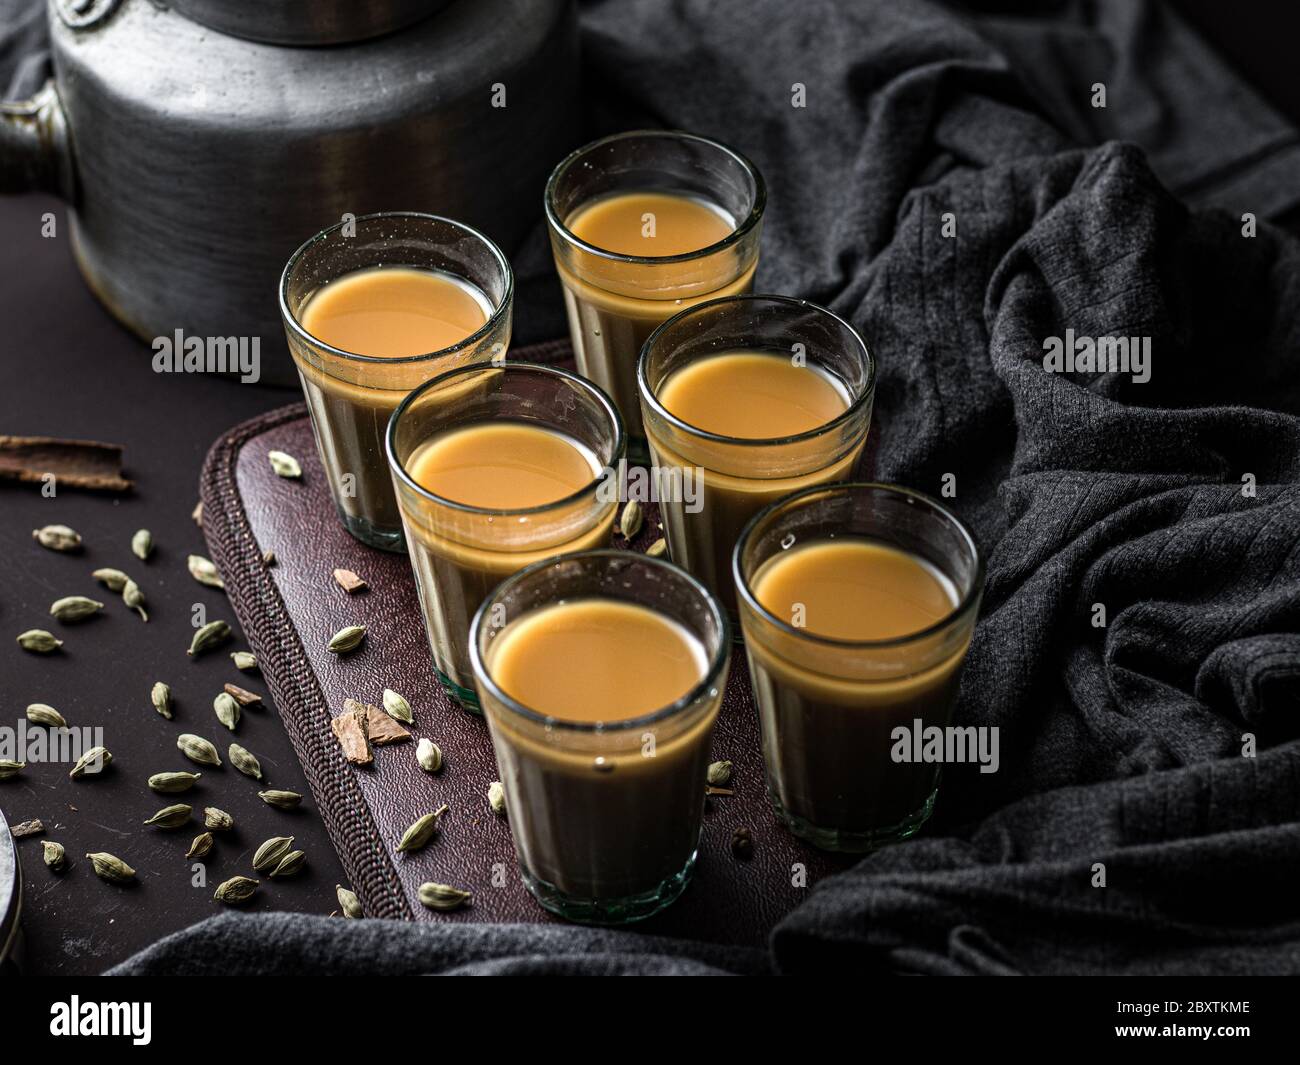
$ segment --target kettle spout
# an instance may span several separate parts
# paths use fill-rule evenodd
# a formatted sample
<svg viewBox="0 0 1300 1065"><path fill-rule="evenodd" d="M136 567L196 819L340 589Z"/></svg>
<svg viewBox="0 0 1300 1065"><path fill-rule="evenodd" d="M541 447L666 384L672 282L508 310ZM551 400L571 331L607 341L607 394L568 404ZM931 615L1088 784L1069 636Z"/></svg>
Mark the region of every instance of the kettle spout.
<svg viewBox="0 0 1300 1065"><path fill-rule="evenodd" d="M0 103L0 193L16 193L30 191L45 191L54 193L71 202L74 191L74 176L66 120L55 84L51 79L29 100Z"/></svg>

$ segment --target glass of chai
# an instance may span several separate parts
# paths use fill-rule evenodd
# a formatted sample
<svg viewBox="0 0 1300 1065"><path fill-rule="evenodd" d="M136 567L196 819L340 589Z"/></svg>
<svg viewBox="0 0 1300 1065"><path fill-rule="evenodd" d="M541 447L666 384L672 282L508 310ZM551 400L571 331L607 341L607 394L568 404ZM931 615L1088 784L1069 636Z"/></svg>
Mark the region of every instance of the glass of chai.
<svg viewBox="0 0 1300 1065"><path fill-rule="evenodd" d="M620 924L650 916L680 896L694 868L701 826L711 735L726 681L731 641L724 612L702 585L672 563L625 551L603 550L566 555L539 563L504 581L475 615L471 644L474 671L505 792L508 816L525 884L544 907L571 920Z"/></svg>
<svg viewBox="0 0 1300 1065"><path fill-rule="evenodd" d="M765 509L745 528L734 554L734 575L753 688L759 713L770 797L778 815L794 833L827 850L864 851L912 836L930 815L937 792L940 764L915 757L915 737L949 727L960 667L969 646L983 587L984 563L967 528L937 501L907 489L881 484L854 483L809 488Z"/></svg>
<svg viewBox="0 0 1300 1065"><path fill-rule="evenodd" d="M555 168L546 187L545 206L556 264L564 290L571 336L580 372L606 389L617 403L629 429L631 460L643 463L647 457L637 397L636 360L646 338L659 325L685 307L706 299L751 291L757 260L766 191L757 168L735 151L707 138L671 131L636 131L605 138L575 151Z"/></svg>
<svg viewBox="0 0 1300 1065"><path fill-rule="evenodd" d="M674 317L650 335L638 363L638 383L644 424L653 458L652 469L670 555L720 598L734 619L736 603L730 572L732 551L743 527L759 510L777 499L811 485L850 479L863 449L870 424L876 367L863 339L846 321L813 303L781 296L755 295L705 302Z"/></svg>
<svg viewBox="0 0 1300 1065"><path fill-rule="evenodd" d="M442 374L410 394L395 411L388 430L388 456L435 666L445 690L471 712L479 711L469 656L471 619L481 603L502 579L535 562L560 553L610 546L617 507L618 471L626 449L622 421L610 398L594 384L559 368L519 362L468 366Z"/></svg>
<svg viewBox="0 0 1300 1065"><path fill-rule="evenodd" d="M326 478L345 528L368 546L403 551L402 525L384 453L384 434L394 409L412 389L451 368L504 357L511 331L513 276L506 258L490 240L473 229L448 219L420 213L383 213L350 219L322 231L302 245L287 263L280 284L280 306L291 352L298 368Z"/></svg>

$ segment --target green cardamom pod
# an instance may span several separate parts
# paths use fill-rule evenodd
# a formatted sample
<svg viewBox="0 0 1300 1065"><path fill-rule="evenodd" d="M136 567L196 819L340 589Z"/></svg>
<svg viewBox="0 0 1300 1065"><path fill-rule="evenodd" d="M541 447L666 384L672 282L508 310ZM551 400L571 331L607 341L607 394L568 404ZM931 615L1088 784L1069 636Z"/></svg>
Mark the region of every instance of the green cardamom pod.
<svg viewBox="0 0 1300 1065"><path fill-rule="evenodd" d="M336 885L336 895L341 909L345 917L351 919L358 919L364 916L363 910L357 895L352 891L340 885Z"/></svg>
<svg viewBox="0 0 1300 1065"><path fill-rule="evenodd" d="M198 582L207 586L224 589L224 582L215 564L205 557L197 555L189 555L187 559L187 565L190 575Z"/></svg>
<svg viewBox="0 0 1300 1065"><path fill-rule="evenodd" d="M104 603L82 596L70 596L56 600L51 606L49 611L50 615L63 622L73 622L82 620L93 615L103 608Z"/></svg>
<svg viewBox="0 0 1300 1065"><path fill-rule="evenodd" d="M280 860L288 854L294 841L293 837L278 836L267 839L256 850L253 858L252 865L254 871L264 872L279 864Z"/></svg>
<svg viewBox="0 0 1300 1065"><path fill-rule="evenodd" d="M258 880L242 876L235 876L225 881L218 886L214 894L214 900L229 904L238 904L248 901L255 892L259 884Z"/></svg>
<svg viewBox="0 0 1300 1065"><path fill-rule="evenodd" d="M155 792L164 793L180 793L188 790L200 779L201 773L181 772L167 772L151 775L148 779L148 787Z"/></svg>
<svg viewBox="0 0 1300 1065"><path fill-rule="evenodd" d="M229 694L223 691L214 698L213 707L219 721L231 731L235 730L239 722L241 714L241 708L238 702Z"/></svg>
<svg viewBox="0 0 1300 1065"><path fill-rule="evenodd" d="M140 529L133 536L131 543L131 550L136 557L142 560L148 560L153 550L153 537L150 531L146 529Z"/></svg>
<svg viewBox="0 0 1300 1065"><path fill-rule="evenodd" d="M70 779L80 779L85 776L95 776L101 774L112 761L112 754L103 746L95 746L84 752L74 765L69 774Z"/></svg>
<svg viewBox="0 0 1300 1065"><path fill-rule="evenodd" d="M708 785L716 787L726 787L730 782L732 777L733 763L727 760L712 762L708 767L706 775L706 781Z"/></svg>
<svg viewBox="0 0 1300 1065"><path fill-rule="evenodd" d="M128 575L119 570L111 568L101 568L92 572L92 577L103 584L111 591L119 594L130 579Z"/></svg>
<svg viewBox="0 0 1300 1065"><path fill-rule="evenodd" d="M187 823L190 819L192 812L192 807L185 804L175 804L158 810L152 817L144 821L144 825L151 825L167 829L177 828Z"/></svg>
<svg viewBox="0 0 1300 1065"><path fill-rule="evenodd" d="M59 843L52 841L43 841L43 859L48 868L55 872L59 872L67 867L65 848Z"/></svg>
<svg viewBox="0 0 1300 1065"><path fill-rule="evenodd" d="M448 807L444 805L434 812L425 814L412 824L408 828L404 833L397 849L399 853L405 853L421 849L428 843L437 829L440 817L447 811Z"/></svg>
<svg viewBox="0 0 1300 1065"><path fill-rule="evenodd" d="M188 758L195 763L218 767L222 764L215 746L207 740L192 734L181 734L177 740L177 748Z"/></svg>
<svg viewBox="0 0 1300 1065"><path fill-rule="evenodd" d="M382 697L382 704L385 711L393 718L406 724L413 724L413 714L408 701L400 694L385 687Z"/></svg>
<svg viewBox="0 0 1300 1065"><path fill-rule="evenodd" d="M418 892L419 898L422 904L431 909L439 911L448 911L457 909L472 899L472 893L449 885L431 882L426 882L419 887Z"/></svg>
<svg viewBox="0 0 1300 1065"><path fill-rule="evenodd" d="M212 850L214 843L214 837L210 831L205 831L194 838L185 856L187 858L202 858L207 856Z"/></svg>
<svg viewBox="0 0 1300 1065"><path fill-rule="evenodd" d="M255 655L250 652L243 651L231 653L231 658L235 668L243 672L248 672L256 670L257 666L257 659Z"/></svg>
<svg viewBox="0 0 1300 1065"><path fill-rule="evenodd" d="M301 803L303 797L299 793L283 790L270 790L258 792L259 797L266 803L274 807L287 810L295 808Z"/></svg>
<svg viewBox="0 0 1300 1065"><path fill-rule="evenodd" d="M122 592L122 598L125 605L139 614L144 622L148 622L148 615L144 607L145 597L134 580L128 580Z"/></svg>
<svg viewBox="0 0 1300 1065"><path fill-rule="evenodd" d="M238 744L230 743L228 750L228 756L233 766L243 774L259 781L263 779L263 772L258 759L250 752Z"/></svg>
<svg viewBox="0 0 1300 1065"><path fill-rule="evenodd" d="M234 821L232 816L219 808L211 807L205 807L204 812L205 817L204 822L206 828L216 831L228 831L233 828Z"/></svg>
<svg viewBox="0 0 1300 1065"><path fill-rule="evenodd" d="M304 850L294 850L285 856L270 873L270 877L285 877L297 874L305 864L306 856Z"/></svg>
<svg viewBox="0 0 1300 1065"><path fill-rule="evenodd" d="M55 709L47 704L35 703L29 705L26 709L27 720L38 725L57 728L67 728L67 723L63 716Z"/></svg>
<svg viewBox="0 0 1300 1065"><path fill-rule="evenodd" d="M619 520L619 530L623 537L628 540L634 539L643 525L643 511L640 503L635 500L631 500L625 505Z"/></svg>
<svg viewBox="0 0 1300 1065"><path fill-rule="evenodd" d="M267 454L272 469L278 476L288 479L299 479L303 474L299 463L294 457L285 452L277 450L272 450Z"/></svg>
<svg viewBox="0 0 1300 1065"><path fill-rule="evenodd" d="M223 620L217 620L206 624L196 631L187 654L192 657L196 657L224 643L232 638L232 631L228 623Z"/></svg>
<svg viewBox="0 0 1300 1065"><path fill-rule="evenodd" d="M40 545L48 549L61 552L78 552L82 545L82 538L76 531L65 525L48 525L32 531L32 535Z"/></svg>
<svg viewBox="0 0 1300 1065"><path fill-rule="evenodd" d="M86 853L87 858L91 860L95 874L105 880L118 883L127 883L133 880L136 874L135 870L119 858L107 852Z"/></svg>
<svg viewBox="0 0 1300 1065"><path fill-rule="evenodd" d="M504 815L506 811L505 792L503 784L499 781L492 781L489 786L487 793L488 802L493 814Z"/></svg>
<svg viewBox="0 0 1300 1065"><path fill-rule="evenodd" d="M426 772L435 773L442 767L443 757L440 747L427 738L421 738L417 744L416 755L419 764Z"/></svg>
<svg viewBox="0 0 1300 1065"><path fill-rule="evenodd" d="M651 543L647 548L645 553L648 557L657 558L662 557L667 554L668 545L664 538L660 537Z"/></svg>
<svg viewBox="0 0 1300 1065"><path fill-rule="evenodd" d="M170 720L173 716L172 707L172 699L169 686L165 683L160 681L155 683L151 690L151 702L156 711L165 718Z"/></svg>
<svg viewBox="0 0 1300 1065"><path fill-rule="evenodd" d="M8 779L16 775L25 768L27 762L21 762L8 759L0 759L0 780Z"/></svg>
<svg viewBox="0 0 1300 1065"><path fill-rule="evenodd" d="M347 626L335 634L328 643L328 651L337 654L345 654L353 650L360 645L366 634L366 626L360 625Z"/></svg>
<svg viewBox="0 0 1300 1065"><path fill-rule="evenodd" d="M49 631L38 629L33 629L21 633L17 638L18 644L25 650L36 653L45 654L52 653L63 645L63 641L55 638Z"/></svg>

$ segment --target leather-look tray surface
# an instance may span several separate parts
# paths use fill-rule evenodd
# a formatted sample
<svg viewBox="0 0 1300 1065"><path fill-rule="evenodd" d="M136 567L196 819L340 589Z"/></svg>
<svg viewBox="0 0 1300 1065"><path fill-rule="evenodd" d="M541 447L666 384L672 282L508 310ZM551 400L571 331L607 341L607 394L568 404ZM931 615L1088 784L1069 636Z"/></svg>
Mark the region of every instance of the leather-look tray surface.
<svg viewBox="0 0 1300 1065"><path fill-rule="evenodd" d="M498 773L485 723L451 703L436 683L408 557L375 551L354 540L341 526L329 495L304 407L299 403L241 424L213 444L201 484L204 536L313 791L313 798L368 916L421 920L532 922L555 920L532 899L519 878L508 822L490 812L485 792ZM734 762L733 795L708 799L695 879L669 910L635 927L647 932L747 945L762 942L776 921L800 902L818 879L851 863L802 844L776 823L766 796L759 734L742 647L736 645L711 757ZM413 741L375 749L372 767L355 767L344 760L329 724L349 697L378 705L385 686L404 694L415 710ZM418 902L417 888L430 879L473 891L473 904L451 914L432 913ZM408 824L446 802L450 808L431 844L415 854L398 855L396 846ZM339 658L325 648L337 629L363 623L369 630L361 649ZM415 739L430 737L445 753L440 773L428 776L415 762ZM304 470L301 480L286 480L272 473L266 454L274 448L295 455ZM511 353L515 360L564 361L569 347L559 342ZM369 590L349 596L331 578L336 567L349 568L367 580ZM753 834L753 857L740 859L731 852L732 833L743 826ZM662 533L654 506L632 548L643 550ZM273 566L262 562L266 549L276 554Z"/></svg>

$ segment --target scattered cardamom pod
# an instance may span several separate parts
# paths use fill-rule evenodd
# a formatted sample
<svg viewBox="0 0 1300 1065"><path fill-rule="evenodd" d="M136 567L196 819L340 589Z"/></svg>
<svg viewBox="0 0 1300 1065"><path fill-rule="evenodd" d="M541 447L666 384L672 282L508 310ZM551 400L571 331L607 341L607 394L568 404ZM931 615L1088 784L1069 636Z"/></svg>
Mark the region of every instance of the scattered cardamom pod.
<svg viewBox="0 0 1300 1065"><path fill-rule="evenodd" d="M48 525L32 531L32 535L42 547L55 551L69 553L80 551L82 544L82 538L76 531L65 525Z"/></svg>
<svg viewBox="0 0 1300 1065"><path fill-rule="evenodd" d="M269 567L275 565L277 561L276 555L273 550L268 549L263 552L262 559L265 565Z"/></svg>
<svg viewBox="0 0 1300 1065"><path fill-rule="evenodd" d="M408 701L400 694L385 687L382 697L383 708L391 717L406 724L413 724L413 715Z"/></svg>
<svg viewBox="0 0 1300 1065"><path fill-rule="evenodd" d="M235 876L225 881L218 886L214 894L214 900L233 905L248 901L256 891L259 884L258 880L242 876Z"/></svg>
<svg viewBox="0 0 1300 1065"><path fill-rule="evenodd" d="M667 543L664 537L660 537L650 544L646 550L646 555L653 558L663 557L667 552Z"/></svg>
<svg viewBox="0 0 1300 1065"><path fill-rule="evenodd" d="M232 631L228 623L223 620L216 620L206 624L196 631L187 654L192 657L196 657L226 642L232 638Z"/></svg>
<svg viewBox="0 0 1300 1065"><path fill-rule="evenodd" d="M139 614L144 622L148 623L148 615L144 607L145 597L135 581L129 579L122 591L122 598L125 605Z"/></svg>
<svg viewBox="0 0 1300 1065"><path fill-rule="evenodd" d="M185 804L175 804L158 810L153 816L143 822L146 825L151 825L166 829L178 828L187 823L192 815L192 807Z"/></svg>
<svg viewBox="0 0 1300 1065"><path fill-rule="evenodd" d="M437 773L443 764L443 756L440 747L427 738L421 738L417 744L416 757L421 768L430 773Z"/></svg>
<svg viewBox="0 0 1300 1065"><path fill-rule="evenodd" d="M128 883L135 879L135 870L122 860L108 852L94 852L85 854L87 858L91 860L95 874L105 880L117 883Z"/></svg>
<svg viewBox="0 0 1300 1065"><path fill-rule="evenodd" d="M25 768L27 762L21 762L8 759L0 759L0 780L8 779L16 775Z"/></svg>
<svg viewBox="0 0 1300 1065"><path fill-rule="evenodd" d="M231 658L235 668L243 672L249 672L257 669L257 658L253 653L244 651L230 653Z"/></svg>
<svg viewBox="0 0 1300 1065"><path fill-rule="evenodd" d="M710 763L707 770L706 779L708 785L718 787L725 787L730 783L732 776L733 764L729 759Z"/></svg>
<svg viewBox="0 0 1300 1065"><path fill-rule="evenodd" d="M285 856L269 874L272 877L285 877L297 874L305 864L306 856L304 850L294 850Z"/></svg>
<svg viewBox="0 0 1300 1065"><path fill-rule="evenodd" d="M358 919L364 916L363 910L357 895L352 891L340 885L336 885L336 895L341 909L345 917L351 919Z"/></svg>
<svg viewBox="0 0 1300 1065"><path fill-rule="evenodd" d="M263 779L263 772L259 760L250 752L238 744L230 743L228 750L228 756L232 765L243 774L259 781Z"/></svg>
<svg viewBox="0 0 1300 1065"><path fill-rule="evenodd" d="M303 474L299 463L294 457L285 452L277 450L272 450L267 454L272 469L278 476L288 479L299 479Z"/></svg>
<svg viewBox="0 0 1300 1065"><path fill-rule="evenodd" d="M173 716L172 707L172 699L169 686L165 683L160 681L155 683L151 690L151 702L156 711L165 718L170 720Z"/></svg>
<svg viewBox="0 0 1300 1065"><path fill-rule="evenodd" d="M487 793L488 803L494 814L504 815L506 811L505 794L504 785L499 781L492 781L489 786Z"/></svg>
<svg viewBox="0 0 1300 1065"><path fill-rule="evenodd" d="M213 707L218 720L231 731L235 730L239 722L241 714L241 708L238 702L228 693L223 691L214 698Z"/></svg>
<svg viewBox="0 0 1300 1065"><path fill-rule="evenodd" d="M256 693L227 682L223 687L225 692L231 697L236 700L241 707L255 706L262 704L262 697Z"/></svg>
<svg viewBox="0 0 1300 1065"><path fill-rule="evenodd" d="M404 833L397 849L398 853L405 853L421 849L428 843L437 829L440 817L449 809L445 804L434 812L425 814L412 824L408 828Z"/></svg>
<svg viewBox="0 0 1300 1065"><path fill-rule="evenodd" d="M152 553L154 544L151 532L146 529L140 529L133 535L131 543L131 550L136 557L142 560L147 560Z"/></svg>
<svg viewBox="0 0 1300 1065"><path fill-rule="evenodd" d="M67 723L62 714L49 705L40 703L32 703L26 709L26 717L28 721L38 725L56 728L67 728Z"/></svg>
<svg viewBox="0 0 1300 1065"><path fill-rule="evenodd" d="M204 810L204 823L206 828L215 831L228 831L233 828L234 823L233 816L218 808L207 806Z"/></svg>
<svg viewBox="0 0 1300 1065"><path fill-rule="evenodd" d="M629 541L635 538L643 523L643 512L640 503L635 500L630 500L625 506L619 518L619 530L623 537Z"/></svg>
<svg viewBox="0 0 1300 1065"><path fill-rule="evenodd" d="M33 629L21 633L17 638L17 642L23 649L34 653L45 654L52 653L63 645L63 641L56 638L46 630Z"/></svg>
<svg viewBox="0 0 1300 1065"><path fill-rule="evenodd" d="M737 858L746 859L751 858L753 851L753 839L751 831L747 828L742 827L734 831L730 846L732 852Z"/></svg>
<svg viewBox="0 0 1300 1065"><path fill-rule="evenodd" d="M366 626L360 625L347 626L335 634L328 643L328 650L333 653L342 655L350 652L360 645L366 634Z"/></svg>
<svg viewBox="0 0 1300 1065"><path fill-rule="evenodd" d="M215 564L205 557L191 554L187 559L187 564L190 575L198 582L206 586L224 589L224 583Z"/></svg>
<svg viewBox="0 0 1300 1065"><path fill-rule="evenodd" d="M252 862L252 868L258 872L264 872L276 866L291 851L294 837L277 836L267 839L256 849Z"/></svg>
<svg viewBox="0 0 1300 1065"><path fill-rule="evenodd" d="M205 831L194 838L185 856L187 858L202 858L207 856L212 850L214 843L214 837L210 831Z"/></svg>
<svg viewBox="0 0 1300 1065"><path fill-rule="evenodd" d="M43 841L43 861L51 871L60 872L64 870L67 865L65 848L59 843L52 841Z"/></svg>
<svg viewBox="0 0 1300 1065"><path fill-rule="evenodd" d="M203 519L203 505L201 499L191 512L191 517L195 524L201 528Z"/></svg>
<svg viewBox="0 0 1300 1065"><path fill-rule="evenodd" d="M345 568L337 568L332 571L334 579L344 591L351 595L359 591L365 590L368 586L366 581L354 572Z"/></svg>
<svg viewBox="0 0 1300 1065"><path fill-rule="evenodd" d="M431 909L439 911L448 911L457 909L472 899L472 893L445 884L426 882L419 887L418 892L419 898L422 904Z"/></svg>
<svg viewBox="0 0 1300 1065"><path fill-rule="evenodd" d="M101 774L112 761L112 754L103 746L96 746L87 750L79 757L69 774L70 779L80 779L85 776L93 776Z"/></svg>
<svg viewBox="0 0 1300 1065"><path fill-rule="evenodd" d="M51 605L49 613L58 620L66 623L82 620L93 615L103 608L104 603L82 596L69 596L57 600Z"/></svg>
<svg viewBox="0 0 1300 1065"><path fill-rule="evenodd" d="M181 771L160 773L149 776L147 784L149 788L156 792L168 794L188 791L201 777L201 773L194 773Z"/></svg>
<svg viewBox="0 0 1300 1065"><path fill-rule="evenodd" d="M130 579L128 575L119 570L111 568L101 568L92 572L92 577L104 585L111 591L119 594Z"/></svg>
<svg viewBox="0 0 1300 1065"><path fill-rule="evenodd" d="M195 763L219 767L222 764L215 746L207 740L192 734L181 734L177 740L177 747L185 756Z"/></svg>
<svg viewBox="0 0 1300 1065"><path fill-rule="evenodd" d="M270 790L258 792L259 797L267 804L277 808L287 810L295 808L302 802L302 796L298 793L285 790Z"/></svg>

